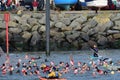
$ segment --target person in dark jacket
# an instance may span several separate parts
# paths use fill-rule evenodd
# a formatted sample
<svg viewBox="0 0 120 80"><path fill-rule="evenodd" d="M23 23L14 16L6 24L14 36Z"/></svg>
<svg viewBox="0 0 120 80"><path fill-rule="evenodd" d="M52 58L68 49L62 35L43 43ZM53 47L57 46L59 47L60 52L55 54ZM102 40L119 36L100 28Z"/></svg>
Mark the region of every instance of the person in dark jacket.
<svg viewBox="0 0 120 80"><path fill-rule="evenodd" d="M81 2L78 0L77 1L77 3L75 5L75 10L78 10L76 11L81 10L82 10Z"/></svg>

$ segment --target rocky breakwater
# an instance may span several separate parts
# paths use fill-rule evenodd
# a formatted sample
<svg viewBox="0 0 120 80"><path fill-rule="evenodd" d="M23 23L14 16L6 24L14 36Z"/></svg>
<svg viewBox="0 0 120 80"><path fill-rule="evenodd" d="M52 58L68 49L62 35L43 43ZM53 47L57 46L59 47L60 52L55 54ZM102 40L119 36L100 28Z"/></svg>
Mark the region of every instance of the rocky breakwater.
<svg viewBox="0 0 120 80"><path fill-rule="evenodd" d="M99 48L119 48L120 46L120 22L120 13L118 12L100 12L97 14L93 12L81 12L73 13L65 12L57 13L59 12L55 12L50 14L50 46L51 50L72 50L89 49L90 46L94 44L98 45ZM45 50L45 33L46 29L45 24L46 26L45 17L45 13L40 13L42 12L37 13L31 12L27 12L20 15L16 14L10 14L9 30L9 36L10 50L12 51L16 50L27 51L41 51ZM3 14L0 14L0 44L4 49L5 47L5 23L3 19Z"/></svg>

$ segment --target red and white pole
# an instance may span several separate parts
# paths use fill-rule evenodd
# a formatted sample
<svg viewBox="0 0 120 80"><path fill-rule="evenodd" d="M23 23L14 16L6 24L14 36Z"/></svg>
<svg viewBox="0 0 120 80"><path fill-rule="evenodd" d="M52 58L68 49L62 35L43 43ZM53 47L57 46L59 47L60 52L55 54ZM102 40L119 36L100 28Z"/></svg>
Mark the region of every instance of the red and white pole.
<svg viewBox="0 0 120 80"><path fill-rule="evenodd" d="M4 18L6 27L6 52L8 56L9 50L9 36L8 27L8 23L10 19L10 14L8 12L4 14Z"/></svg>

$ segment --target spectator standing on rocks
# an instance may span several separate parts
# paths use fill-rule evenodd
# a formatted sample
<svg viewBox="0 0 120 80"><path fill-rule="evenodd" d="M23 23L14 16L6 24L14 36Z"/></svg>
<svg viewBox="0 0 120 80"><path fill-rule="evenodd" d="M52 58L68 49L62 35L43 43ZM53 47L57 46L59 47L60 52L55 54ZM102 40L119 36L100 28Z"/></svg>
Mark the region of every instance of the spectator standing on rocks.
<svg viewBox="0 0 120 80"><path fill-rule="evenodd" d="M19 2L20 6L25 6L24 0L20 0Z"/></svg>
<svg viewBox="0 0 120 80"><path fill-rule="evenodd" d="M1 11L5 11L6 9L6 3L5 5L6 1L4 0L2 0L1 3Z"/></svg>
<svg viewBox="0 0 120 80"><path fill-rule="evenodd" d="M39 2L38 4L37 0L35 0L32 2L33 10L36 11L37 11L37 9Z"/></svg>

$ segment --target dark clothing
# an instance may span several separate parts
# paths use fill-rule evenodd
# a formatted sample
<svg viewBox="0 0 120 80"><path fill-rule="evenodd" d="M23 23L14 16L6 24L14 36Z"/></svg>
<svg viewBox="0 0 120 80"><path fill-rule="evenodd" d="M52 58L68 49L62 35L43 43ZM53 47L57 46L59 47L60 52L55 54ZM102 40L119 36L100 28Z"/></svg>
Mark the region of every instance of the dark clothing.
<svg viewBox="0 0 120 80"><path fill-rule="evenodd" d="M78 0L78 1L75 5L75 10L82 10L81 2Z"/></svg>
<svg viewBox="0 0 120 80"><path fill-rule="evenodd" d="M93 54L94 57L98 57L98 54L96 53Z"/></svg>
<svg viewBox="0 0 120 80"><path fill-rule="evenodd" d="M94 52L93 56L96 57L98 57L98 53L97 55L98 51L98 48L96 47L94 47L92 48Z"/></svg>
<svg viewBox="0 0 120 80"><path fill-rule="evenodd" d="M1 11L5 11L6 10L5 3L1 3Z"/></svg>
<svg viewBox="0 0 120 80"><path fill-rule="evenodd" d="M19 0L20 6L25 6L24 0L20 1Z"/></svg>
<svg viewBox="0 0 120 80"><path fill-rule="evenodd" d="M97 53L98 53L98 48L93 48L94 52Z"/></svg>

